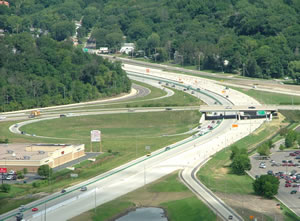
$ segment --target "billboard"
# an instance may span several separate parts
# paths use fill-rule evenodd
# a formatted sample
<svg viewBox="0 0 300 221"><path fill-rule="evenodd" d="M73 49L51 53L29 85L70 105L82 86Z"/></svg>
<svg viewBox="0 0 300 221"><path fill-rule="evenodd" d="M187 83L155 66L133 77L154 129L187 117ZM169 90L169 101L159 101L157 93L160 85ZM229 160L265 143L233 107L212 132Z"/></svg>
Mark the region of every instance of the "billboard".
<svg viewBox="0 0 300 221"><path fill-rule="evenodd" d="M0 173L7 173L7 168L0 168Z"/></svg>
<svg viewBox="0 0 300 221"><path fill-rule="evenodd" d="M101 131L97 130L92 130L91 133L91 142L101 142Z"/></svg>

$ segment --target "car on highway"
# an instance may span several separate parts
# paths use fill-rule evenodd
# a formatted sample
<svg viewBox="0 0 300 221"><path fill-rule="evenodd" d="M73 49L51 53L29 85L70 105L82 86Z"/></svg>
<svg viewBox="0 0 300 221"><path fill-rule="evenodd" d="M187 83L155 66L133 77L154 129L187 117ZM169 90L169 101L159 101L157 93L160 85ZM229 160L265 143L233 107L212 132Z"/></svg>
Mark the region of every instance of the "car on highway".
<svg viewBox="0 0 300 221"><path fill-rule="evenodd" d="M167 110L168 110L168 111L173 109L168 107L164 109Z"/></svg>
<svg viewBox="0 0 300 221"><path fill-rule="evenodd" d="M168 147L165 148L165 151L171 150L170 149L169 145Z"/></svg>
<svg viewBox="0 0 300 221"><path fill-rule="evenodd" d="M225 109L232 109L232 107L228 106L226 106Z"/></svg>
<svg viewBox="0 0 300 221"><path fill-rule="evenodd" d="M24 212L26 209L24 205L21 205L19 208L20 213L21 212Z"/></svg>
<svg viewBox="0 0 300 221"><path fill-rule="evenodd" d="M61 193L65 193L66 191L67 190L63 189L62 188Z"/></svg>
<svg viewBox="0 0 300 221"><path fill-rule="evenodd" d="M38 208L34 207L33 209L32 207L32 212L34 212L38 211Z"/></svg>
<svg viewBox="0 0 300 221"><path fill-rule="evenodd" d="M80 188L80 191L86 191L88 189L86 188L88 187L84 186Z"/></svg>
<svg viewBox="0 0 300 221"><path fill-rule="evenodd" d="M60 118L64 117L68 117L67 116L66 114L60 114Z"/></svg>
<svg viewBox="0 0 300 221"><path fill-rule="evenodd" d="M194 94L194 91L191 91L191 94Z"/></svg>
<svg viewBox="0 0 300 221"><path fill-rule="evenodd" d="M3 120L7 118L4 116L0 116L0 120Z"/></svg>
<svg viewBox="0 0 300 221"><path fill-rule="evenodd" d="M158 84L161 84L161 81L159 81Z"/></svg>
<svg viewBox="0 0 300 221"><path fill-rule="evenodd" d="M232 214L231 216L230 214L228 217L228 220L232 220L233 218Z"/></svg>
<svg viewBox="0 0 300 221"><path fill-rule="evenodd" d="M151 156L151 153L147 153L146 157L147 155L147 157Z"/></svg>
<svg viewBox="0 0 300 221"><path fill-rule="evenodd" d="M248 109L255 109L257 108L253 106L249 106Z"/></svg>

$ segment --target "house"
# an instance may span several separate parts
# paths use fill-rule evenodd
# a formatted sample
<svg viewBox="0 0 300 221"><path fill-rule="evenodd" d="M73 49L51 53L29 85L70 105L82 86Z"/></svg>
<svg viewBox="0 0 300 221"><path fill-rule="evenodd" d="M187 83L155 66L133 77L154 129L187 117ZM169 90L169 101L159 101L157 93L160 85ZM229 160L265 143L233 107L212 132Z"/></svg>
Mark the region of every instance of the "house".
<svg viewBox="0 0 300 221"><path fill-rule="evenodd" d="M9 2L5 1L0 1L0 5L7 5L5 6L9 7Z"/></svg>
<svg viewBox="0 0 300 221"><path fill-rule="evenodd" d="M134 43L124 43L120 50L120 54L121 53L129 54L134 52L135 48L135 47Z"/></svg>

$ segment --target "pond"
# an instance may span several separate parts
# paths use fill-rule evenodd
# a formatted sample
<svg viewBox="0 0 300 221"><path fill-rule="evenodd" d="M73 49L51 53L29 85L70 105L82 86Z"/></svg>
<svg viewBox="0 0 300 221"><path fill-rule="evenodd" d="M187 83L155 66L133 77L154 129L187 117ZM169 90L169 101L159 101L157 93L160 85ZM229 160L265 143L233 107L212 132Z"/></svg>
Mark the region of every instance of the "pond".
<svg viewBox="0 0 300 221"><path fill-rule="evenodd" d="M137 208L136 210L132 211L125 215L115 220L116 221L142 221L140 220L147 221L168 221L168 220L163 209L159 208L151 207L144 207L142 208Z"/></svg>

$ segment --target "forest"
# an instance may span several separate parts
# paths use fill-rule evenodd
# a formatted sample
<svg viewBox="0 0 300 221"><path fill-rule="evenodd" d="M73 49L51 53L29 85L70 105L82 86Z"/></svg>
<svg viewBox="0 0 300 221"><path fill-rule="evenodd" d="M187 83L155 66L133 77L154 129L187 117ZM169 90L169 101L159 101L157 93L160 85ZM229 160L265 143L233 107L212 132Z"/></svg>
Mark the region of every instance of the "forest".
<svg viewBox="0 0 300 221"><path fill-rule="evenodd" d="M71 42L67 41L59 42L51 38L44 36L34 39L32 35L26 32L18 33L6 37L0 41L0 111L7 111L63 104L92 100L100 98L115 95L124 92L129 92L131 87L131 83L122 69L120 63L112 63L98 56L85 53L80 49L75 48Z"/></svg>
<svg viewBox="0 0 300 221"><path fill-rule="evenodd" d="M8 0L10 6L0 5L0 29L4 31L4 36L0 37L0 77L0 93L1 110L12 110L20 108L81 101L109 95L129 90L130 83L118 64L113 65L103 60L84 53L72 46L70 38L76 33L80 40L91 34L91 38L96 41L97 47L108 47L116 52L124 42L136 43L136 56L141 56L154 62L169 62L185 66L193 66L201 70L211 70L258 78L277 78L290 77L300 85L300 0L138 0ZM77 30L75 26L75 21L82 21L82 26Z"/></svg>

